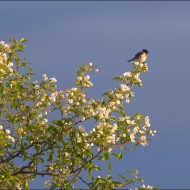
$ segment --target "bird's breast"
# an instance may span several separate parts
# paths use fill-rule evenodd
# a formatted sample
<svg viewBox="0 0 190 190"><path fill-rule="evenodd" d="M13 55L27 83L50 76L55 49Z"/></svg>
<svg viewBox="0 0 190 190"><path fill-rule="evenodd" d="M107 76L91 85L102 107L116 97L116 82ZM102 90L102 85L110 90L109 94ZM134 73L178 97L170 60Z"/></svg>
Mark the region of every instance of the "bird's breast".
<svg viewBox="0 0 190 190"><path fill-rule="evenodd" d="M147 54L143 53L145 54L142 54L140 58L140 62L145 62L147 57Z"/></svg>

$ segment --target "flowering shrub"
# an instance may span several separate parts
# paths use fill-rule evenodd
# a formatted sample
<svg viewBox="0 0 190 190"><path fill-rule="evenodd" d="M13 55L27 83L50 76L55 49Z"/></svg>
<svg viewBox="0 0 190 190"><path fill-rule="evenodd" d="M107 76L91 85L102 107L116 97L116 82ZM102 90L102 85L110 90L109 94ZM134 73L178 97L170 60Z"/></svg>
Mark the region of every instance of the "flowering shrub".
<svg viewBox="0 0 190 190"><path fill-rule="evenodd" d="M142 86L142 82L140 78L140 73L149 71L146 63L133 63L134 67L130 72L125 72L123 75L113 78L120 83L116 88L103 94L102 99L98 100L93 98L87 97L86 89L90 88L94 85L90 79L89 72L93 71L98 72L98 69L91 63L80 66L77 72L76 86L69 89L59 90L56 84L56 78L50 78L44 73L41 82L36 81L32 82L31 79L33 72L25 58L21 59L17 53L24 51L26 40L23 38L19 41L13 38L9 43L0 42L0 188L15 189L29 189L29 182L36 179L37 176L49 176L48 180L44 183L52 189L57 188L65 189L74 188L74 185L78 180L85 184L88 189L112 189L127 186L137 180L143 181L137 176L138 172L129 171L132 175L131 180L119 174L120 180L116 180L110 175L111 169L111 163L109 160L115 156L118 160L122 159L122 150L128 150L128 144L147 146L150 136L154 136L155 130L150 129L149 117L137 113L131 117L125 114L125 106L131 101L134 96L132 89L133 85ZM101 167L94 162L98 160L107 160L109 175L100 177L95 175L94 171L100 172ZM55 120L50 120L52 112L60 113L59 119ZM120 150L120 153L116 153L115 149ZM147 185L147 188L152 189L153 187ZM145 185L139 189L146 189ZM90 120L90 125L86 121Z"/></svg>

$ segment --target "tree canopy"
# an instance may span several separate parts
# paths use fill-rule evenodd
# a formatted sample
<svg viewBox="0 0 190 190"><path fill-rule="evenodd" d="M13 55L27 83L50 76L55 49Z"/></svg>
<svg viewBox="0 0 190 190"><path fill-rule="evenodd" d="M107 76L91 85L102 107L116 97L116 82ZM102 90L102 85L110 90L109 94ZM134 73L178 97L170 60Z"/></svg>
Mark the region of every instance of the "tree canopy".
<svg viewBox="0 0 190 190"><path fill-rule="evenodd" d="M103 93L102 98L98 99L88 96L87 89L93 88L93 83L90 79L90 72L98 72L98 69L91 62L78 67L75 86L68 89L60 89L56 84L57 81L55 77L50 78L44 73L40 82L36 81L32 81L31 77L35 76L33 71L26 60L20 52L24 52L26 40L23 38L20 40L13 38L7 43L0 41L0 188L3 189L28 189L31 181L36 179L37 176L48 176L48 179L43 183L51 189L59 188L64 189L76 188L75 185L78 180L90 189L112 189L124 187L128 187L137 180L144 181L138 175L138 170L134 171L127 171L131 174L131 178L118 174L118 180L112 176L112 163L110 160L114 157L121 161L123 152L129 150L129 145L133 144L136 146L147 146L151 136L155 135L156 131L150 128L149 116L145 116L138 112L131 116L126 114L127 105L134 97L133 87L136 85L141 88L142 82L140 78L140 73L149 71L147 63L142 63L134 62L132 70L124 73L120 76L112 78L118 82L118 86L114 89ZM101 173L102 168L98 163L104 159L107 166L107 172ZM142 185L139 189L152 189L154 187ZM54 112L60 119L51 119Z"/></svg>

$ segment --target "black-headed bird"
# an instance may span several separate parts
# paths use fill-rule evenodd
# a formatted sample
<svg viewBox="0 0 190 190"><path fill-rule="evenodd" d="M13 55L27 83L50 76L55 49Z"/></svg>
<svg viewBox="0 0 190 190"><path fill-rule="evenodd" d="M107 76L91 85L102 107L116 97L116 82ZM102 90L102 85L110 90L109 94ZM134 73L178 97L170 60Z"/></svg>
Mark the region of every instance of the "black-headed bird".
<svg viewBox="0 0 190 190"><path fill-rule="evenodd" d="M132 61L133 62L145 63L146 59L147 59L148 53L149 51L147 49L143 49L142 51L137 53L134 57L133 59L129 60L128 61L128 62Z"/></svg>

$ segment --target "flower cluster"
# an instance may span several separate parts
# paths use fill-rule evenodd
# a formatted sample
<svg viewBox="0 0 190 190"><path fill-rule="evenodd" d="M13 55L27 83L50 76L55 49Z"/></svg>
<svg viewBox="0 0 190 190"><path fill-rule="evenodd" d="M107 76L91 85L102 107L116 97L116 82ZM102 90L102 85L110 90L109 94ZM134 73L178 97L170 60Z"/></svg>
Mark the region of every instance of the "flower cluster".
<svg viewBox="0 0 190 190"><path fill-rule="evenodd" d="M83 77L82 76L78 76L77 79L77 81L76 81L78 85L81 85L83 87L88 87L88 88L94 85L93 84L90 80L89 81L90 77L91 76L87 75Z"/></svg>
<svg viewBox="0 0 190 190"><path fill-rule="evenodd" d="M91 136L90 138L92 139L89 139L99 145L106 147L110 147L111 144L111 146L114 145L116 142L116 131L118 128L117 124L115 123L112 125L106 122L102 122L98 123L90 132Z"/></svg>
<svg viewBox="0 0 190 190"><path fill-rule="evenodd" d="M4 42L5 41L0 41L0 46L1 46L5 48L10 48L10 45L9 44Z"/></svg>
<svg viewBox="0 0 190 190"><path fill-rule="evenodd" d="M154 136L154 135L156 132L156 130L149 130L150 127L149 118L148 116L143 116L139 113L138 112L135 116L129 117L131 116L120 117L118 121L121 124L128 127L126 133L128 136L126 135L126 139L128 138L129 135L130 142L137 144L141 144L143 146L147 146L148 144L148 140L147 135L149 135ZM122 138L122 137L121 133L120 136L117 138Z"/></svg>
<svg viewBox="0 0 190 190"><path fill-rule="evenodd" d="M6 135L7 139L9 139L13 144L15 141L14 137L13 137L9 134L11 133L9 129L4 130L4 133L3 131L3 127L4 126L0 125L0 133L2 133L2 132Z"/></svg>
<svg viewBox="0 0 190 190"><path fill-rule="evenodd" d="M6 53L5 53L1 53L0 56L0 66L1 64L0 68L0 72L3 74L4 72L4 75L7 71L12 72L13 72L13 68L12 68L14 64L12 63L14 62L8 61L8 58Z"/></svg>
<svg viewBox="0 0 190 190"><path fill-rule="evenodd" d="M146 189L144 190L149 190L153 189L153 186L147 185L147 186L143 184L141 187L142 188Z"/></svg>
<svg viewBox="0 0 190 190"><path fill-rule="evenodd" d="M91 62L88 64L84 64L84 67L79 67L79 71L77 73L78 76L76 80L76 86L80 86L82 88L86 88L84 87L88 88L93 86L93 84L90 80L90 75L87 74L88 72L93 70L93 68L95 72L98 72L98 70Z"/></svg>

